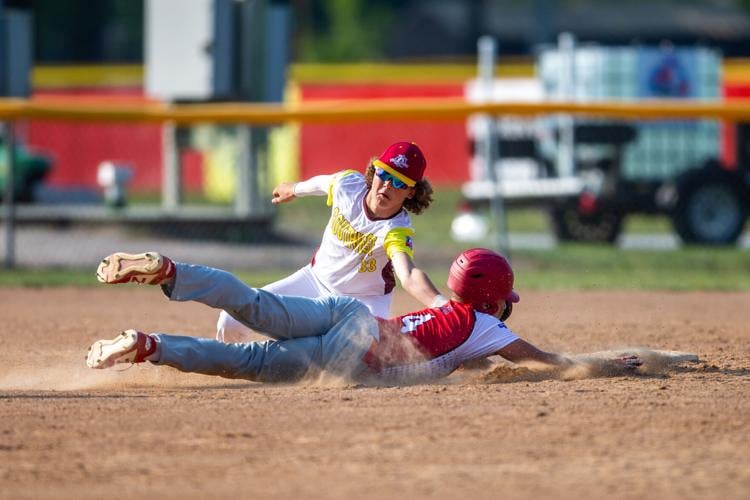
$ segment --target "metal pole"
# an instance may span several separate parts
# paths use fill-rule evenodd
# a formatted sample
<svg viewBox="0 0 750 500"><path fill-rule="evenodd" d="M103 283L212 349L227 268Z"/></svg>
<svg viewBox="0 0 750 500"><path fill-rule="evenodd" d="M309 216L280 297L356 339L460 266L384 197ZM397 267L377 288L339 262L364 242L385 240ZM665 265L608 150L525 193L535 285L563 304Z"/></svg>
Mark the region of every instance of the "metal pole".
<svg viewBox="0 0 750 500"><path fill-rule="evenodd" d="M234 206L235 212L238 216L247 217L251 215L252 211L252 204L254 196L253 189L253 174L255 167L256 158L253 154L254 136L254 131L248 125L240 124L237 130L237 140L239 144L239 153L236 166L237 170L237 179Z"/></svg>
<svg viewBox="0 0 750 500"><path fill-rule="evenodd" d="M163 167L162 184L162 208L167 212L177 212L181 201L181 177L177 139L176 125L172 122L164 122L162 129L162 145L163 149L162 154Z"/></svg>
<svg viewBox="0 0 750 500"><path fill-rule="evenodd" d="M502 196L502 178L500 170L497 166L499 155L499 149L497 125L497 117L484 115L482 119L485 130L484 139L481 143L482 155L488 180L491 186L490 197L490 216L491 238L493 247L508 258L510 251L505 212ZM481 36L478 41L478 69L480 82L483 89L483 101L492 101L494 82L494 72L496 56L496 47L495 40L489 36Z"/></svg>
<svg viewBox="0 0 750 500"><path fill-rule="evenodd" d="M575 100L575 82L576 78L575 65L575 37L570 33L561 33L558 39L558 43L560 59L560 100L571 102ZM559 122L558 165L558 177L569 178L575 174L575 144L574 119L572 115L560 115Z"/></svg>
<svg viewBox="0 0 750 500"><path fill-rule="evenodd" d="M6 149L6 161L4 205L5 245L6 250L4 263L6 268L11 269L15 267L15 208L14 193L15 189L14 185L15 171L14 138L13 122L5 122L4 141Z"/></svg>

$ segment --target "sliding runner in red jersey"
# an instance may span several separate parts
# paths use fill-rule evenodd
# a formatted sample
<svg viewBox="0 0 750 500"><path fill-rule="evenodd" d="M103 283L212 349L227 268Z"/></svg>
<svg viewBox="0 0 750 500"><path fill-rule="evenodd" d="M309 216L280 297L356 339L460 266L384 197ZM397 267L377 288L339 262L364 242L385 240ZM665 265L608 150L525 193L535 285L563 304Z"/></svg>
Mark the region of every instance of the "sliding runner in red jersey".
<svg viewBox="0 0 750 500"><path fill-rule="evenodd" d="M292 382L327 372L349 380L396 384L415 383L444 377L463 364L497 354L512 362L529 361L564 367L577 363L568 357L543 351L518 337L504 323L520 296L513 290L514 273L504 257L490 250L472 249L459 254L449 272L448 287L453 293L450 301L438 307L424 309L388 320L374 316L362 302L349 297L331 296L314 299L280 295L264 290L249 287L226 271L176 262L155 253L135 254L114 254L104 259L97 270L99 281L112 284L133 281L161 286L166 296L175 301L197 301L226 311L244 325L273 339L268 341L226 344L209 339L127 330L113 340L99 340L92 345L87 356L87 365L92 368L106 368L119 363L137 363L148 361L185 371L265 382ZM613 366L634 370L642 363L636 356L610 360Z"/></svg>

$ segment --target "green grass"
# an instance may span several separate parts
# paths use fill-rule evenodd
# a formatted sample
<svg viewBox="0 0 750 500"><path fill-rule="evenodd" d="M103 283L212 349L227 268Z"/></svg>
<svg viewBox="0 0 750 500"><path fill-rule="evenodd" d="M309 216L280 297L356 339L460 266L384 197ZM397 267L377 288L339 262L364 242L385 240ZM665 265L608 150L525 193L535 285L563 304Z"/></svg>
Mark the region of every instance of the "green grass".
<svg viewBox="0 0 750 500"><path fill-rule="evenodd" d="M562 245L558 249L547 251L525 251L514 254L513 264L517 271L519 286L531 288L582 288L586 289L599 288L681 290L750 290L750 252L737 249L721 249L702 247L665 251L630 250L624 251L608 246L576 245Z"/></svg>

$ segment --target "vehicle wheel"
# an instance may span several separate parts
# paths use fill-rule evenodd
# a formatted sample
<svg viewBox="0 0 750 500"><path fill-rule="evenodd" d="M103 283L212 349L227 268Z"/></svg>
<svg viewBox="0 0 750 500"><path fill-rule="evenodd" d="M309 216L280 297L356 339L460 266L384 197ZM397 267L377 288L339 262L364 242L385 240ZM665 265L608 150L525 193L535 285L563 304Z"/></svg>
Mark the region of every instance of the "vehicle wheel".
<svg viewBox="0 0 750 500"><path fill-rule="evenodd" d="M558 239L562 241L576 241L598 243L614 243L621 232L623 220L622 214L613 211L601 210L588 214L581 213L574 204L551 208L550 214L553 228Z"/></svg>
<svg viewBox="0 0 750 500"><path fill-rule="evenodd" d="M743 230L748 214L748 206L745 200L740 180L729 174L715 170L702 170L683 181L678 187L678 198L672 218L675 230L685 244L726 245L735 244Z"/></svg>

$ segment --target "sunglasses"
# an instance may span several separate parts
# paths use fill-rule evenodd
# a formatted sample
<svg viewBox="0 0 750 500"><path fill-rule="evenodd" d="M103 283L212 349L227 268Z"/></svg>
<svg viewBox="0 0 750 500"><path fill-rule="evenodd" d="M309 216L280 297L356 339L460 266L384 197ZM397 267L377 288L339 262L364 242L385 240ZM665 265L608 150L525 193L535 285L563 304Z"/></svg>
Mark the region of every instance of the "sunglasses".
<svg viewBox="0 0 750 500"><path fill-rule="evenodd" d="M394 188L399 189L407 189L409 186L405 183L391 174L380 168L376 168L375 173L379 178L384 183L389 181Z"/></svg>

